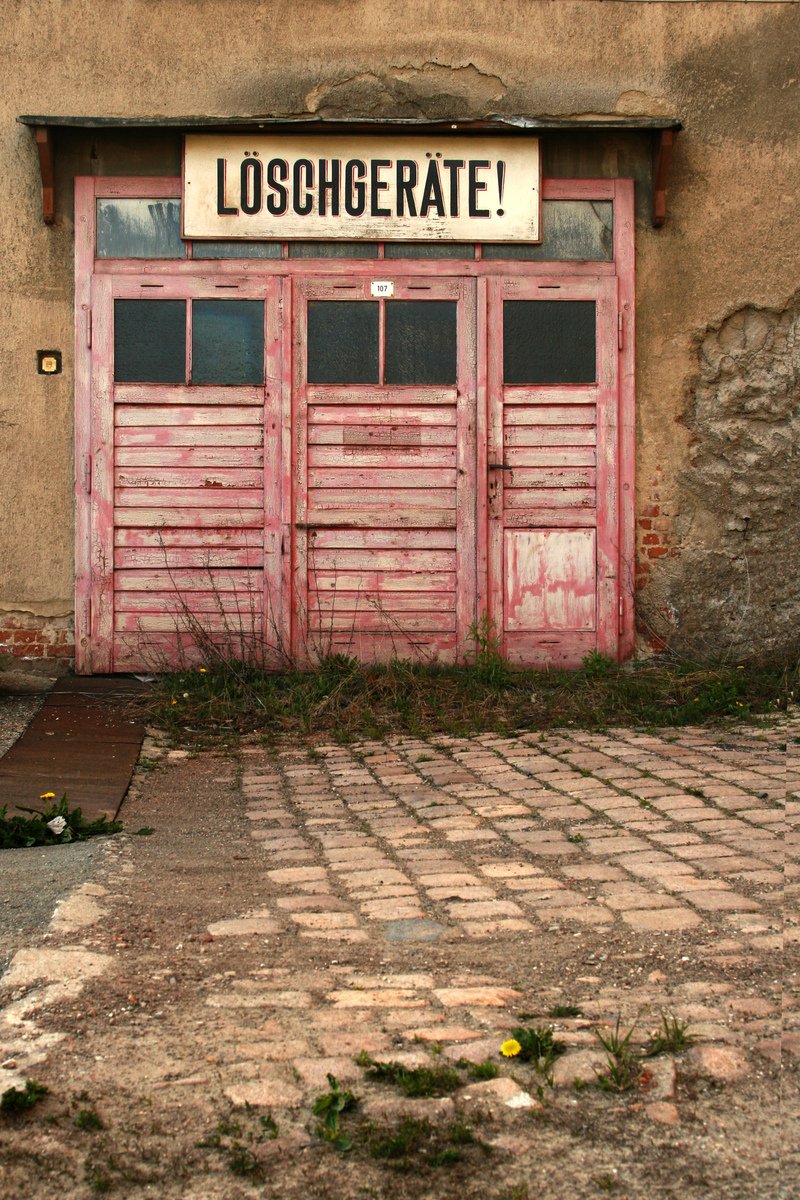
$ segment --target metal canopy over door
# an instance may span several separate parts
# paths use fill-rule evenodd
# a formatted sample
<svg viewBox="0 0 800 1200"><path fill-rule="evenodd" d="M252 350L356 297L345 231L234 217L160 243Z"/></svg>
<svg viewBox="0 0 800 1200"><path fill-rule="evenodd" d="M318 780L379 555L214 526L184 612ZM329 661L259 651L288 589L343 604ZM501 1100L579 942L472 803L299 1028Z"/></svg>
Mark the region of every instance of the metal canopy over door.
<svg viewBox="0 0 800 1200"><path fill-rule="evenodd" d="M380 279L300 278L294 284L293 488L295 497L294 652L302 659L339 651L372 660L399 656L450 661L467 653L469 630L476 617L475 532L476 312L474 279L384 277Z"/></svg>
<svg viewBox="0 0 800 1200"><path fill-rule="evenodd" d="M90 619L91 667L94 672L161 667L206 659L212 643L237 656L270 655L281 641L280 391L276 383L280 281L125 276L99 276L95 281L93 315L91 450L87 466L92 505Z"/></svg>
<svg viewBox="0 0 800 1200"><path fill-rule="evenodd" d="M487 460L489 613L509 658L517 663L575 666L593 649L616 658L620 630L618 448L617 287L616 278L563 277L496 279L489 282L489 399Z"/></svg>

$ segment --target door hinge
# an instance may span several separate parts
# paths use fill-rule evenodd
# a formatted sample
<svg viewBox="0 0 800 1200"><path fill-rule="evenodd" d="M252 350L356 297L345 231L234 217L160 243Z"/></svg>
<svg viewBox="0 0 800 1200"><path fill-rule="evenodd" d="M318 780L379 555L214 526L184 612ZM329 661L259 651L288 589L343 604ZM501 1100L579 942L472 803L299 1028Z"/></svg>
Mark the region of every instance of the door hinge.
<svg viewBox="0 0 800 1200"><path fill-rule="evenodd" d="M622 635L624 631L624 602L622 597L620 597L618 603L618 631L619 635Z"/></svg>
<svg viewBox="0 0 800 1200"><path fill-rule="evenodd" d="M92 491L93 476L92 455L90 454L86 457L85 468L85 482L84 484L87 495L91 495Z"/></svg>
<svg viewBox="0 0 800 1200"><path fill-rule="evenodd" d="M92 348L92 311L89 307L86 312L86 342L87 348Z"/></svg>
<svg viewBox="0 0 800 1200"><path fill-rule="evenodd" d="M618 313L618 349L622 351L624 344L624 326L623 322L624 320L622 312Z"/></svg>
<svg viewBox="0 0 800 1200"><path fill-rule="evenodd" d="M92 598L90 595L87 599L86 610L87 633L91 638L92 628Z"/></svg>

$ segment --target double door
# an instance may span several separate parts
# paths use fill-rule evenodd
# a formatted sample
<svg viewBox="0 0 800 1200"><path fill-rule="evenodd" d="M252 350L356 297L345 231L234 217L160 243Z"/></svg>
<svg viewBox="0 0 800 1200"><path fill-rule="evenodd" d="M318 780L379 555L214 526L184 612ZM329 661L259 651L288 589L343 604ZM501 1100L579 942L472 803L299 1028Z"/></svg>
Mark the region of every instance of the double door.
<svg viewBox="0 0 800 1200"><path fill-rule="evenodd" d="M148 669L207 656L210 647L272 662L343 652L365 658L454 661L470 657L477 627L485 623L512 661L574 665L593 648L616 654L619 594L616 280L596 278L274 275L263 278L106 276L95 279L91 434L79 526L79 669L96 671Z"/></svg>

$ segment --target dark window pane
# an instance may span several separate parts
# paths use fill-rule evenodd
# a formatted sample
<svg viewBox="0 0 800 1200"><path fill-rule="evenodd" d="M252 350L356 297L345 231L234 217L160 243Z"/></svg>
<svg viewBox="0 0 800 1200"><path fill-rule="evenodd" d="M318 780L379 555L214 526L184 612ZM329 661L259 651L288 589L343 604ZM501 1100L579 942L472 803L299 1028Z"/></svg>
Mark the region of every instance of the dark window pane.
<svg viewBox="0 0 800 1200"><path fill-rule="evenodd" d="M504 301L504 383L509 384L568 384L593 383L596 376L595 301Z"/></svg>
<svg viewBox="0 0 800 1200"><path fill-rule="evenodd" d="M306 242L297 241L289 243L289 258L378 258L378 244L374 242L336 242L312 241Z"/></svg>
<svg viewBox="0 0 800 1200"><path fill-rule="evenodd" d="M157 300L114 300L114 340L115 358L114 379L119 382L165 383L185 383L186 303L182 300Z"/></svg>
<svg viewBox="0 0 800 1200"><path fill-rule="evenodd" d="M607 201L554 200L542 202L542 227L543 239L541 244L484 244L482 255L486 259L562 260L611 261L613 257L613 202Z"/></svg>
<svg viewBox="0 0 800 1200"><path fill-rule="evenodd" d="M308 305L308 357L307 380L313 384L373 384L378 382L379 303L371 301L310 301Z"/></svg>
<svg viewBox="0 0 800 1200"><path fill-rule="evenodd" d="M387 384L455 384L457 380L457 305L455 301L393 301L386 304L385 380Z"/></svg>
<svg viewBox="0 0 800 1200"><path fill-rule="evenodd" d="M474 259L475 255L475 247L473 243L444 242L429 243L419 242L386 242L384 248L384 258L423 259L436 259L451 258Z"/></svg>
<svg viewBox="0 0 800 1200"><path fill-rule="evenodd" d="M178 199L99 199L97 203L97 258L184 258L186 253L185 244L181 239L181 205Z"/></svg>
<svg viewBox="0 0 800 1200"><path fill-rule="evenodd" d="M221 384L225 385L262 384L264 379L264 301L244 300L198 300L193 302L192 317L192 384Z"/></svg>
<svg viewBox="0 0 800 1200"><path fill-rule="evenodd" d="M266 241L224 241L194 241L192 255L195 260L209 259L250 258L282 258L282 242Z"/></svg>

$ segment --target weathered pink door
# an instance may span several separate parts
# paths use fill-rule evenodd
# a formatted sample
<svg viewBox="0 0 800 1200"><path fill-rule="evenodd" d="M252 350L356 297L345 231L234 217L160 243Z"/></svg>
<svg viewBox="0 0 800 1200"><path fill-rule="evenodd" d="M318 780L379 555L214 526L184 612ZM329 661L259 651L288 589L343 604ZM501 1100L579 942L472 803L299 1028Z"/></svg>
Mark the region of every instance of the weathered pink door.
<svg viewBox="0 0 800 1200"><path fill-rule="evenodd" d="M90 491L91 535L88 630L91 671L152 669L203 659L213 644L239 656L272 657L282 641L280 413L278 301L280 281L192 277L96 276L93 301L91 446L88 461L81 465Z"/></svg>
<svg viewBox="0 0 800 1200"><path fill-rule="evenodd" d="M489 614L512 662L576 666L593 649L616 658L620 626L618 454L617 280L612 277L491 279L489 286L489 326L496 334L490 341L488 390L489 408L487 453Z"/></svg>
<svg viewBox="0 0 800 1200"><path fill-rule="evenodd" d="M451 661L465 653L476 604L475 549L475 432L476 398L475 283L469 279L394 277L382 273L379 280L307 278L295 281L293 455L295 546L293 610L294 649L301 660L339 651L367 659L405 657Z"/></svg>

